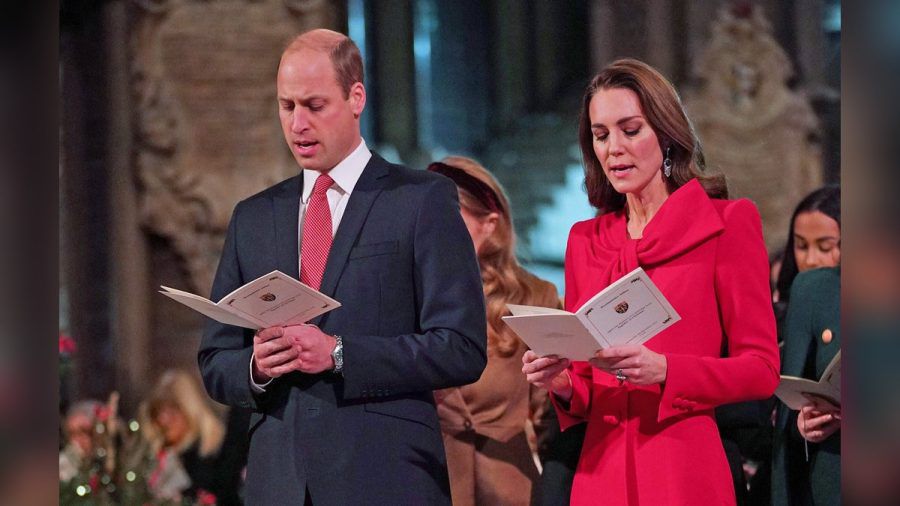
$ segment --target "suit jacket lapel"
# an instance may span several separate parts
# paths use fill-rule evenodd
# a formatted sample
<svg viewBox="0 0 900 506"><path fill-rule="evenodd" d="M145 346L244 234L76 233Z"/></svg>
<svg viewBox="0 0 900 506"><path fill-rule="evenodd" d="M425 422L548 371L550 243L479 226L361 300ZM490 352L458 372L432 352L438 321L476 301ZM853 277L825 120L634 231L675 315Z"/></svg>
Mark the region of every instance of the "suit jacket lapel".
<svg viewBox="0 0 900 506"><path fill-rule="evenodd" d="M299 210L303 177L302 173L298 176L292 178L273 199L273 207L275 234L276 268L282 272L299 280Z"/></svg>
<svg viewBox="0 0 900 506"><path fill-rule="evenodd" d="M322 293L332 297L347 261L350 252L368 215L370 208L383 187L385 178L388 174L388 163L378 155L373 153L372 157L364 169L351 195L332 244L320 289Z"/></svg>

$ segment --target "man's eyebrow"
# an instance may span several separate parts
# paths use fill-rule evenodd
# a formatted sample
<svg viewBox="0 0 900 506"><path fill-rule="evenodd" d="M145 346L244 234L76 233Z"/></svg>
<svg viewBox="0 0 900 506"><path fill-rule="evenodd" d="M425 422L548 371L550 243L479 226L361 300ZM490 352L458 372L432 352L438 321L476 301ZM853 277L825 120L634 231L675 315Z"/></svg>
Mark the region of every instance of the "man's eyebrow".
<svg viewBox="0 0 900 506"><path fill-rule="evenodd" d="M323 95L312 95L298 98L283 96L278 96L277 100L281 101L292 102L296 100L300 102L307 102L318 99L323 100L327 100L327 97Z"/></svg>

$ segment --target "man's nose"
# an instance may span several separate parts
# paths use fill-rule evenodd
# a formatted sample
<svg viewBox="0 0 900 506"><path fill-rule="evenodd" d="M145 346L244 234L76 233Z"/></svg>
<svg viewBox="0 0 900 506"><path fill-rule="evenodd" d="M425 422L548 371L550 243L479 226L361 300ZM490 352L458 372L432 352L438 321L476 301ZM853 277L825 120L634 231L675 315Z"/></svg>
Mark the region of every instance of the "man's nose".
<svg viewBox="0 0 900 506"><path fill-rule="evenodd" d="M292 132L297 133L301 133L309 127L309 123L308 118L305 112L300 108L295 109L292 117L291 128Z"/></svg>

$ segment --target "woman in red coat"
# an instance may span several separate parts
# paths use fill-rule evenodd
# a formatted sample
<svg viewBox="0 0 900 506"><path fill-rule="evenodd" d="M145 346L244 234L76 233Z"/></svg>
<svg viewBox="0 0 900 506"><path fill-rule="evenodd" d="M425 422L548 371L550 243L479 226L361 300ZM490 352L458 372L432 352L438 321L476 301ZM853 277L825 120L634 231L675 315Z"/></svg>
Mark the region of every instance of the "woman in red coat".
<svg viewBox="0 0 900 506"><path fill-rule="evenodd" d="M523 370L530 382L550 390L563 428L587 421L587 432L571 495L571 504L638 505L692 505L735 504L732 481L714 417L716 405L770 397L780 380L775 322L769 294L768 264L758 211L748 199L728 201L724 178L704 173L702 152L673 86L653 68L637 60L619 60L609 65L590 82L585 95L579 129L590 203L600 211L598 218L577 223L571 228L566 255L565 306L572 311L614 281L641 265L683 319L645 343L599 350L589 363L525 353Z"/></svg>

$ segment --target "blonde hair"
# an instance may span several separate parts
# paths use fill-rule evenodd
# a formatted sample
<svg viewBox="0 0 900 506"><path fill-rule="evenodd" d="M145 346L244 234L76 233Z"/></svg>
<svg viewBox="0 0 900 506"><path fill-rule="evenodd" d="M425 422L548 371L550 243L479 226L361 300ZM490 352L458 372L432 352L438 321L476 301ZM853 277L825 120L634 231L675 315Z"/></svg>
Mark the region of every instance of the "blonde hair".
<svg viewBox="0 0 900 506"><path fill-rule="evenodd" d="M516 304L531 303L534 299L534 283L528 283L533 277L519 265L515 255L515 235L508 200L499 182L482 166L474 160L460 156L449 156L441 162L461 170L490 187L496 196L499 217L494 231L481 245L477 253L481 274L486 307L488 343L488 349L504 357L514 354L519 345L519 339L500 318L509 314L505 304L510 303ZM474 216L483 219L494 211L470 192L457 185L461 207Z"/></svg>
<svg viewBox="0 0 900 506"><path fill-rule="evenodd" d="M204 457L210 456L219 450L225 435L225 426L214 411L209 400L194 377L185 371L173 369L164 372L148 396L141 404L139 410L139 420L143 434L156 452L164 446L164 435L155 422L155 417L164 406L172 406L178 409L186 418L189 428L188 435L174 449L181 453L199 440L199 454Z"/></svg>

